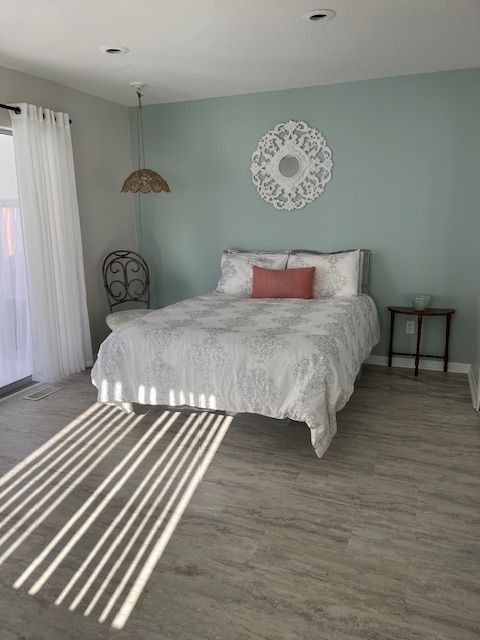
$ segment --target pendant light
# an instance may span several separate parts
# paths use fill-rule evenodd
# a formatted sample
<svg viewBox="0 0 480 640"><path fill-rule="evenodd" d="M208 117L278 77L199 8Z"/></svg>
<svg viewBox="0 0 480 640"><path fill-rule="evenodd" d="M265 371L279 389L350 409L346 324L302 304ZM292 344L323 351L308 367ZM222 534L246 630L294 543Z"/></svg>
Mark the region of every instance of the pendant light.
<svg viewBox="0 0 480 640"><path fill-rule="evenodd" d="M131 86L135 88L138 99L137 118L137 134L138 156L138 169L132 172L125 180L122 187L121 192L141 193L151 193L170 192L169 184L155 171L145 167L144 131L143 126L142 94L141 90L144 85L138 82L132 82Z"/></svg>

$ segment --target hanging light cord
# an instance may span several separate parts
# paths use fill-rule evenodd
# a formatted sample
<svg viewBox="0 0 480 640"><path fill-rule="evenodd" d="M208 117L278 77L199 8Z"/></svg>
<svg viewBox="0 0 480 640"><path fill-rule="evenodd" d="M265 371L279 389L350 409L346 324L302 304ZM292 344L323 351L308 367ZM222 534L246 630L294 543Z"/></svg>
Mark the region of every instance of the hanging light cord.
<svg viewBox="0 0 480 640"><path fill-rule="evenodd" d="M137 89L138 104L137 115L137 136L138 158L138 168L145 168L146 163L145 158L143 124L143 115L141 99L143 97L140 89ZM142 252L142 236L141 213L141 203L140 192L138 195L137 209L136 232L136 237L137 251ZM143 159L143 165L140 163Z"/></svg>
<svg viewBox="0 0 480 640"><path fill-rule="evenodd" d="M143 126L143 113L141 99L143 96L140 90L141 89L137 89L138 102L137 119L137 127L138 149L138 164L139 168L145 168L146 164L145 159L144 138ZM143 161L143 164L140 162Z"/></svg>

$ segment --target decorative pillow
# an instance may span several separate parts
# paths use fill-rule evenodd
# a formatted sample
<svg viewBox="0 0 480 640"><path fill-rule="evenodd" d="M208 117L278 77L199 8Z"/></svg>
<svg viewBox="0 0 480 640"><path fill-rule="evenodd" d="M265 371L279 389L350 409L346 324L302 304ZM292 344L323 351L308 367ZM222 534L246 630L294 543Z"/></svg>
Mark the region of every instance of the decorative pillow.
<svg viewBox="0 0 480 640"><path fill-rule="evenodd" d="M315 298L322 297L335 297L351 295L357 295L359 290L359 274L360 250L327 254L294 253L289 256L287 268L315 266L315 274L313 288L313 294Z"/></svg>
<svg viewBox="0 0 480 640"><path fill-rule="evenodd" d="M253 252L225 251L222 256L221 261L221 276L218 282L217 291L233 295L246 296L250 296L252 289L252 268L254 265L272 269L285 269L288 257L288 252L283 253Z"/></svg>
<svg viewBox="0 0 480 640"><path fill-rule="evenodd" d="M253 275L252 298L296 298L309 299L313 297L313 283L315 271L315 267L284 269L276 270L253 266L252 271Z"/></svg>

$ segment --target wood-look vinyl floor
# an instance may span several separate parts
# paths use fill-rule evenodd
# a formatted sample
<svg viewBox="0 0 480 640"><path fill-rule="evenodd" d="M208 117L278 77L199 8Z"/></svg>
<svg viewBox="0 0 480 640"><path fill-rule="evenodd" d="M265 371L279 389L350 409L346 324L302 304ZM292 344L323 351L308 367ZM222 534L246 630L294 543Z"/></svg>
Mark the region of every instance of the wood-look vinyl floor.
<svg viewBox="0 0 480 640"><path fill-rule="evenodd" d="M71 613L67 607L78 588L58 607L54 601L127 500L154 460L186 420L183 415L106 506L34 596L27 592L55 554L51 554L17 590L12 585L72 516L78 514L105 477L128 454L162 412L159 408L150 411L113 451L0 564L0 640L91 640L108 638L150 640L249 640L478 640L480 636L480 418L471 407L466 376L424 372L415 380L411 371L366 366L350 404L338 415L339 431L324 459L317 459L310 444L308 429L300 424L281 425L250 416L235 417L124 628L119 631L97 621L101 606L86 618L81 607ZM63 383L61 391L39 402L28 402L17 396L0 403L0 475L7 472L94 403L96 395L87 375L78 375ZM31 493L46 480L46 489L69 485L66 467L50 485L47 480L61 465L54 460L51 468L22 494L40 517L50 502L41 503L43 492ZM20 502L20 498L0 512L0 537L18 523L9 540L0 546L0 555L26 531L30 520L21 521L21 508L5 525L3 520ZM80 519L56 549L56 553L85 519ZM148 534L148 526L133 546L133 552ZM100 553L85 574L86 579L102 557ZM116 584L114 579L106 592L110 596Z"/></svg>

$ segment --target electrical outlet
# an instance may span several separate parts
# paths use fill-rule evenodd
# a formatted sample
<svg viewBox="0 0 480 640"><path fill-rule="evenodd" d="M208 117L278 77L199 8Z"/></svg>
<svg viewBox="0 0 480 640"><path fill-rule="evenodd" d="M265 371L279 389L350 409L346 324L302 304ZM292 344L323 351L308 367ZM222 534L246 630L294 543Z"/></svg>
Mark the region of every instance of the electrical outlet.
<svg viewBox="0 0 480 640"><path fill-rule="evenodd" d="M415 322L412 320L408 321L406 321L406 334L414 334L415 332Z"/></svg>

